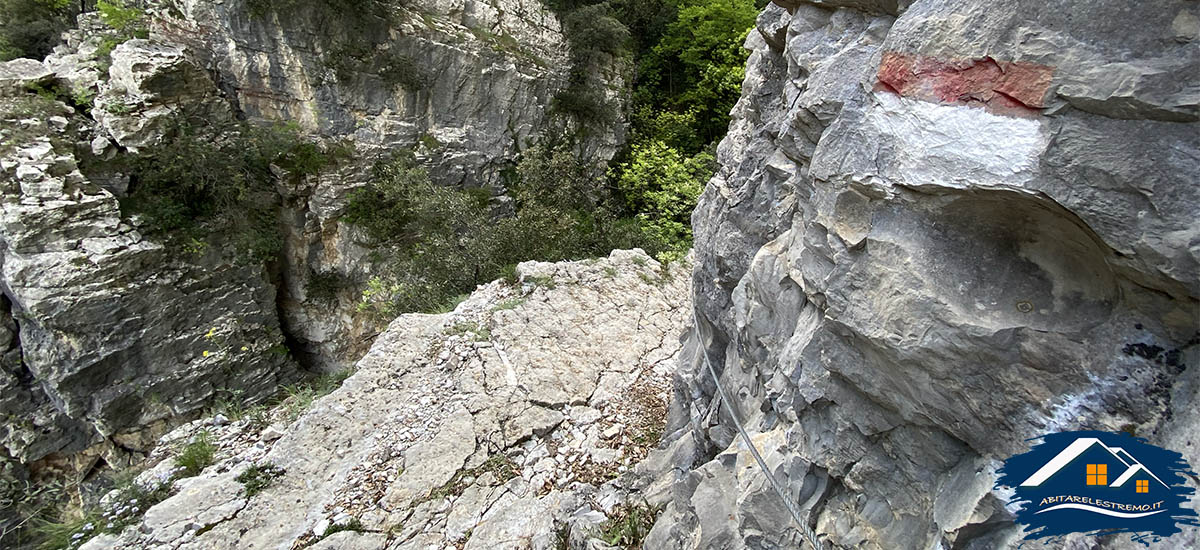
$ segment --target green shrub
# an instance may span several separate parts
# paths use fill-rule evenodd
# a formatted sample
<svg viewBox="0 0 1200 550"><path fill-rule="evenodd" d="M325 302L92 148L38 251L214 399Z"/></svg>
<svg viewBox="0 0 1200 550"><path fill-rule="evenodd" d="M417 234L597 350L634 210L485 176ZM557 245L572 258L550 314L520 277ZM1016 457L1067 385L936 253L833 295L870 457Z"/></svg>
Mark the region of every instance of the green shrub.
<svg viewBox="0 0 1200 550"><path fill-rule="evenodd" d="M199 431L175 458L175 463L183 469L182 477L193 477L200 474L205 468L213 464L215 459L216 445L212 443L210 435L207 431Z"/></svg>
<svg viewBox="0 0 1200 550"><path fill-rule="evenodd" d="M660 141L684 154L689 154L702 150L704 143L698 131L700 111L693 107L682 113L661 109L655 109L643 104L633 115L631 119L632 125L635 129L634 142Z"/></svg>
<svg viewBox="0 0 1200 550"><path fill-rule="evenodd" d="M362 227L372 244L389 252L386 273L370 281L358 309L371 312L384 320L402 311L443 312L456 296L470 292L477 285L500 278L515 279L513 265L526 260L556 261L606 255L615 248L647 247L656 252L661 248L644 233L637 220L619 215L620 206L608 196L602 176L566 151L534 148L522 158L509 191L515 203L515 213L504 217L492 212L486 191L435 186L410 152L403 152L377 166L373 183L351 194L344 220Z"/></svg>
<svg viewBox="0 0 1200 550"><path fill-rule="evenodd" d="M53 523L59 503L65 501L69 496L68 484L58 481L31 482L24 472L24 468L15 461L0 454L0 544L8 544L14 547L25 547L27 543L36 537L30 531L29 526ZM5 419L13 424L12 419Z"/></svg>
<svg viewBox="0 0 1200 550"><path fill-rule="evenodd" d="M447 313L453 311L463 302L467 300L470 296L469 294L462 294L452 297L436 310L431 313Z"/></svg>
<svg viewBox="0 0 1200 550"><path fill-rule="evenodd" d="M314 401L331 393L340 387L354 372L352 368L341 371L320 375L302 383L283 387L285 396L278 406L283 412L284 422L290 423L297 419L301 414L309 409Z"/></svg>
<svg viewBox="0 0 1200 550"><path fill-rule="evenodd" d="M686 159L682 153L660 141L648 141L634 145L630 162L619 165L619 174L614 176L631 209L638 213L647 232L663 251L673 251L676 258L691 245L690 215L707 180L712 176L716 161L710 153L703 152Z"/></svg>
<svg viewBox="0 0 1200 550"><path fill-rule="evenodd" d="M133 482L134 472L128 472L118 482L109 508L102 508L97 504L89 503L80 510L60 513L57 518L37 521L32 530L40 542L39 550L65 550L79 547L92 538L102 533L117 534L126 528L139 522L149 508L165 500L173 494L172 482L175 478L152 481L149 487Z"/></svg>
<svg viewBox="0 0 1200 550"><path fill-rule="evenodd" d="M145 31L144 26L145 11L134 7L127 7L123 0L97 0L96 7L100 14L101 21L110 27L117 31L141 38Z"/></svg>
<svg viewBox="0 0 1200 550"><path fill-rule="evenodd" d="M340 147L327 151L302 137L295 126L257 127L246 124L214 125L198 116L176 120L160 144L126 160L133 178L129 194L122 201L123 211L142 215L146 231L173 239L180 248L190 241L229 243L245 261L260 262L273 259L282 248L282 238L277 227L280 202L271 165L281 167L297 177L315 173L347 154Z"/></svg>
<svg viewBox="0 0 1200 550"><path fill-rule="evenodd" d="M613 55L618 55L626 52L631 36L628 28L613 16L613 12L607 2L593 5L581 7L568 11L563 19L563 26L569 39L572 50L580 57L591 56L601 52Z"/></svg>
<svg viewBox="0 0 1200 550"><path fill-rule="evenodd" d="M444 144L439 141L435 136L429 133L423 133L419 139L420 144L430 151L440 149Z"/></svg>
<svg viewBox="0 0 1200 550"><path fill-rule="evenodd" d="M339 292L353 285L353 281L348 277L335 270L322 272L310 270L308 279L305 288L306 297L310 300L322 304L331 304L335 302Z"/></svg>
<svg viewBox="0 0 1200 550"><path fill-rule="evenodd" d="M465 468L459 471L447 482L441 486L432 490L428 495L418 501L414 506L420 502L435 501L451 497L458 497L469 486L468 479L476 479L488 473L493 475L497 484L504 484L519 475L519 469L510 457L502 453L497 453L489 457L481 464L474 468Z"/></svg>
<svg viewBox="0 0 1200 550"><path fill-rule="evenodd" d="M434 74L407 54L389 49L382 53L378 51L375 44L361 36L356 36L340 42L326 54L325 64L334 71L340 81L350 81L359 73L376 75L388 85L399 86L412 91L427 89L433 83Z"/></svg>
<svg viewBox="0 0 1200 550"><path fill-rule="evenodd" d="M580 130L585 133L590 129L603 127L615 123L620 114L604 92L606 85L600 76L613 57L629 56L628 45L632 41L628 28L614 17L614 13L608 3L575 2L558 0L549 4L559 12L565 34L570 41L571 63L567 85L557 92L550 105L553 112L571 117L580 124Z"/></svg>
<svg viewBox="0 0 1200 550"><path fill-rule="evenodd" d="M68 0L0 0L0 62L21 57L43 59L59 41L61 33L71 27L78 12L78 3Z"/></svg>
<svg viewBox="0 0 1200 550"><path fill-rule="evenodd" d="M94 514L75 514L56 519L39 521L33 526L34 534L40 539L39 550L65 550L76 546L80 540L88 540L101 532L95 528L102 518ZM76 537L77 532L84 536ZM84 529L90 524L91 529Z"/></svg>
<svg viewBox="0 0 1200 550"><path fill-rule="evenodd" d="M505 300L492 308L493 312L512 310L517 308L526 302L527 298L522 297Z"/></svg>
<svg viewBox="0 0 1200 550"><path fill-rule="evenodd" d="M256 463L245 470L234 479L243 485L246 497L249 498L258 494L272 484L275 479L282 476L285 472L285 470L277 466L269 464L260 465Z"/></svg>
<svg viewBox="0 0 1200 550"><path fill-rule="evenodd" d="M642 543L652 528L660 510L646 503L640 505L630 503L620 507L610 514L610 519L601 528L601 539L610 545L618 546L622 548L636 550L642 549Z"/></svg>
<svg viewBox="0 0 1200 550"><path fill-rule="evenodd" d="M357 532L361 532L365 531L365 527L358 518L352 518L344 523L330 525L323 534L313 539L303 546L306 547L315 544L336 533L347 531Z"/></svg>
<svg viewBox="0 0 1200 550"><path fill-rule="evenodd" d="M551 111L572 117L585 127L597 128L606 126L615 122L619 114L603 92L603 87L592 81L573 82L558 91L552 99L551 104Z"/></svg>

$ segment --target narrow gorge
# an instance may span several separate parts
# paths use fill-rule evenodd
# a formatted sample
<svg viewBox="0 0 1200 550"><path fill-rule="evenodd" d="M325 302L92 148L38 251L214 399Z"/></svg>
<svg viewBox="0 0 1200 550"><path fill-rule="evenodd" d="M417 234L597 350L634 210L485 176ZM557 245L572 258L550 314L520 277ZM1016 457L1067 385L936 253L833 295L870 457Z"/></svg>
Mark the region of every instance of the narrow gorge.
<svg viewBox="0 0 1200 550"><path fill-rule="evenodd" d="M1140 535L1126 524L1038 539L1002 471L1046 434L1091 430L1142 440L1199 466L1196 363L1200 360L1200 9L1196 1L716 0L224 0L0 1L0 103L0 514L0 547L20 549L590 550L1128 548L1181 549L1198 545L1194 472L1160 482L1184 500L1169 530ZM50 43L17 42L21 1L60 18Z"/></svg>

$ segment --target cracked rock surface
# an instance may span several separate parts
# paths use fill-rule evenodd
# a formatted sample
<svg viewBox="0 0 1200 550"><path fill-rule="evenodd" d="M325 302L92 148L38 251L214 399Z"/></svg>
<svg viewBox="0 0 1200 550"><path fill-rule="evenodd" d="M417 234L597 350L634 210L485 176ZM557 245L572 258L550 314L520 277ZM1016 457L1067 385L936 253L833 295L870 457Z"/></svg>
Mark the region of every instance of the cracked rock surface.
<svg viewBox="0 0 1200 550"><path fill-rule="evenodd" d="M690 333L668 430L680 470L674 497L646 544L655 549L793 548L799 544L792 521L743 446L704 366L713 365L768 465L829 548L1008 548L1021 544L1003 493L992 490L1000 460L1028 449L1027 438L1067 429L1127 430L1200 463L1195 407L1200 355L1200 154L1200 38L1195 1L1120 2L915 0L911 1L786 1L767 7L745 44L752 50L742 96L718 153L719 168L696 209L695 329ZM1064 541L1071 549L1136 547L1127 537L1072 537ZM1162 549L1195 547L1195 530L1150 545Z"/></svg>
<svg viewBox="0 0 1200 550"><path fill-rule="evenodd" d="M243 420L216 425L217 419L196 421L165 436L161 453L203 428L212 434L219 461L197 477L177 481L177 494L148 510L142 522L115 536L96 537L83 548L220 549L350 548L404 550L434 548L556 548L558 534L585 542L614 507L639 498L662 503L670 460L646 457L658 442L690 308L689 260L664 267L638 250L613 252L609 258L577 262L520 264L518 283L494 282L482 287L450 313L437 315L408 314L393 321L340 389L321 399L290 425L269 427L257 433ZM250 466L270 464L286 471L260 493L249 498L236 478ZM153 472L171 466L169 457Z"/></svg>

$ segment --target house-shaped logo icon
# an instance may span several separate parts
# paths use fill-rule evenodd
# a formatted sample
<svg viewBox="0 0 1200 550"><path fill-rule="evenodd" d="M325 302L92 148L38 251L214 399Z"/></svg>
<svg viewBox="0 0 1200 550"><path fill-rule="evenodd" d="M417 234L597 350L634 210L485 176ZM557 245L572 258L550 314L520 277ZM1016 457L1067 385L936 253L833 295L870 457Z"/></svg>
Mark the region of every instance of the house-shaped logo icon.
<svg viewBox="0 0 1200 550"><path fill-rule="evenodd" d="M1102 485L1109 476L1109 465L1114 464L1119 465L1122 473L1106 486L1120 488L1132 481L1143 482L1135 484L1138 493L1148 493L1151 479L1163 488L1170 489L1167 484L1121 447L1109 447L1097 438L1078 438L1022 483L1022 487L1031 487L1040 485L1096 446L1112 456L1107 461L1088 464L1087 477L1081 481L1088 485Z"/></svg>
<svg viewBox="0 0 1200 550"><path fill-rule="evenodd" d="M1012 503L1017 506L1017 522L1027 526L1027 538L1040 538L1077 532L1088 533L1129 532L1165 536L1178 532L1183 525L1200 525L1200 516L1187 503L1194 490L1186 486L1186 476L1191 474L1190 469L1179 453L1154 446L1129 434L1088 431L1045 435L1029 452L1009 458L1000 472L997 486L1013 489Z"/></svg>

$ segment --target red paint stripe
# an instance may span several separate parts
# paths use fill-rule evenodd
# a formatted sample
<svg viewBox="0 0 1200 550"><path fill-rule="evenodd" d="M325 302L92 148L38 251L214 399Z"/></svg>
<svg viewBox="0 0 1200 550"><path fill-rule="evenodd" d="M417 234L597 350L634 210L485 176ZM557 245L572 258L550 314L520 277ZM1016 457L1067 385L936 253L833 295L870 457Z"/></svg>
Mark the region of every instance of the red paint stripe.
<svg viewBox="0 0 1200 550"><path fill-rule="evenodd" d="M876 90L894 93L902 96L931 102L977 106L998 114L1021 116L1037 116L1045 105L1045 100L1053 75L1053 67L1027 62L999 62L989 57L980 59L948 60L887 51L883 56L879 69Z"/></svg>

